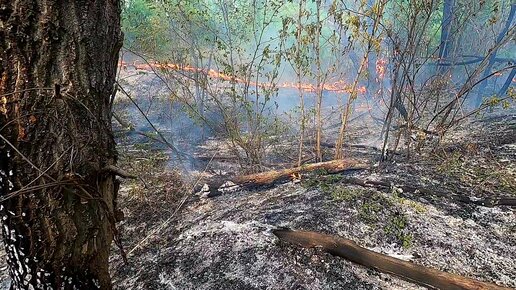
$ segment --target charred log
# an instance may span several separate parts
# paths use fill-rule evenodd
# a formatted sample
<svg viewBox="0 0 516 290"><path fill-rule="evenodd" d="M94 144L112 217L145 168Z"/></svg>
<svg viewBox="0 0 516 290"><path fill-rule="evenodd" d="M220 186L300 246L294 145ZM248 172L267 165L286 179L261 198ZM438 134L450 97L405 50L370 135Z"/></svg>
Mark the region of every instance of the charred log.
<svg viewBox="0 0 516 290"><path fill-rule="evenodd" d="M458 275L422 266L406 261L375 252L357 245L354 241L335 236L327 235L315 232L307 231L297 231L286 229L278 229L273 232L281 241L291 243L306 248L321 248L323 251L335 256L341 257L358 264L386 273L390 274L426 287L430 287L440 289L511 289L490 283L484 282Z"/></svg>
<svg viewBox="0 0 516 290"><path fill-rule="evenodd" d="M302 173L319 170L324 170L330 173L338 173L346 170L355 169L365 169L369 166L356 160L334 160L332 161L308 164L293 168L277 170L273 170L260 173L233 177L234 178L215 178L205 183L210 188L206 190L209 197L220 195L221 193L220 188L225 189L237 187L244 188L252 188L272 186L273 185L291 180ZM197 191L202 190L199 186L196 190Z"/></svg>

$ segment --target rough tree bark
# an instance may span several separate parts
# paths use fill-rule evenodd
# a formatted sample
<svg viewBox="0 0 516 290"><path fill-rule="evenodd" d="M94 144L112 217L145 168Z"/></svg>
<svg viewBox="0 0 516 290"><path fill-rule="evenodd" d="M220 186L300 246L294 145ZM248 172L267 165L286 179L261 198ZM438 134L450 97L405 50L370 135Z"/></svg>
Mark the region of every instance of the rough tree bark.
<svg viewBox="0 0 516 290"><path fill-rule="evenodd" d="M0 0L0 209L3 237L12 282L10 289L111 289L108 267L109 249L115 233L115 202L118 185L113 172L105 169L116 164L116 154L110 120L110 112L119 51L122 41L120 26L120 0L77 1L51 0Z"/></svg>

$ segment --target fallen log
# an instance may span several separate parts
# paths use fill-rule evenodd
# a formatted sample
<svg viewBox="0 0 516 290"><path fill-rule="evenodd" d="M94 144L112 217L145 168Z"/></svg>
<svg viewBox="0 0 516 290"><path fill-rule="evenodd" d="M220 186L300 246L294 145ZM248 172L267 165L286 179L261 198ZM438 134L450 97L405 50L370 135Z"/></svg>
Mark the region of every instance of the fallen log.
<svg viewBox="0 0 516 290"><path fill-rule="evenodd" d="M250 188L268 186L283 182L288 181L300 174L317 170L325 170L330 173L338 173L346 170L355 169L366 169L370 166L357 160L347 159L349 160L336 160L324 162L308 164L293 168L267 171L265 172L240 176L232 177L215 178L205 183L208 187L209 192L208 197L216 196L222 193L219 189L230 182L230 185L224 187L231 187ZM198 187L196 191L201 190Z"/></svg>
<svg viewBox="0 0 516 290"><path fill-rule="evenodd" d="M449 191L441 191L418 187L410 186L412 185L395 184L396 187L401 189L403 193L407 192L427 196L435 196L448 198L457 202L473 204L487 207L502 206L507 206L516 207L516 198L508 197L492 197L482 198L470 197L463 194L459 194ZM393 183L383 180L365 180L353 177L342 178L342 182L365 187L372 187L381 190L390 190L393 184Z"/></svg>
<svg viewBox="0 0 516 290"><path fill-rule="evenodd" d="M332 255L344 258L355 263L386 273L397 276L405 280L427 287L442 289L490 289L494 290L503 289L511 289L490 283L484 282L458 275L449 273L419 265L406 261L375 252L359 246L354 241L335 236L327 235L315 232L305 231L295 231L288 229L278 229L272 231L281 241L291 243L306 248L320 248L324 251Z"/></svg>

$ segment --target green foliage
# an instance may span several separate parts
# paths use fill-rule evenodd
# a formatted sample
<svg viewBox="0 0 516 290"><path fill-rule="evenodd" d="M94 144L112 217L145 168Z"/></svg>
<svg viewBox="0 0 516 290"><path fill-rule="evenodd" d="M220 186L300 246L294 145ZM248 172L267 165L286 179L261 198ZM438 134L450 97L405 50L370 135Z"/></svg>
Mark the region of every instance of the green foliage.
<svg viewBox="0 0 516 290"><path fill-rule="evenodd" d="M453 152L452 154L446 157L446 160L437 166L437 170L441 173L449 175L452 175L457 172L461 170L462 170L462 154L459 152Z"/></svg>
<svg viewBox="0 0 516 290"><path fill-rule="evenodd" d="M469 184L479 189L486 188L490 191L497 190L506 193L516 193L516 185L514 181L516 178L516 173L512 166L505 166L487 159L481 164L470 162L471 158L466 158L468 153L468 145L465 145L461 150L466 152L462 154L459 150L447 155L442 156L437 167L438 171L443 174L458 179L461 183ZM469 152L469 154L478 154L474 152ZM470 147L474 147L474 145L470 145Z"/></svg>
<svg viewBox="0 0 516 290"><path fill-rule="evenodd" d="M207 123L205 116L211 113L223 116L222 124L208 124L224 137L229 137L235 152L243 152L253 162L260 163L268 147L278 140L278 134L296 134L279 116L275 116L279 84L284 81L298 80L313 86L315 82L333 83L337 80L362 86L375 86L373 62L367 62L367 66L357 72L361 57L368 60L382 60L384 70L393 72L396 62L403 62L399 77L411 79L390 84L406 84L400 91L404 93L402 102L414 100L407 109L422 115L418 120L425 120L424 113L410 106L421 106L429 101L424 95L434 82L429 80L439 49L443 18L443 1L384 1L347 1L289 1L273 0L261 1L247 0L225 1L195 0L188 1L178 0L126 0L123 6L122 22L126 47L145 54L151 60L198 68L197 72L187 71L160 70L171 91L171 102L182 103L184 110L194 120ZM485 45L480 47L471 41L479 40L489 42L503 24L510 4L509 0L488 0L476 2L457 0L455 4L452 31L457 43L452 49L458 54L485 55ZM308 100L299 113L302 132L316 122L309 117L319 113ZM493 107L509 108L509 99L498 97L489 98L486 104ZM356 99L358 95L356 88L350 95L343 93L339 101ZM220 79L206 74L210 70L217 70L225 75ZM502 47L498 54L513 58L510 49ZM448 96L440 96L432 99L444 101ZM474 37L467 36L471 32L475 33ZM377 27L374 19L379 19Z"/></svg>
<svg viewBox="0 0 516 290"><path fill-rule="evenodd" d="M123 7L122 18L122 27L125 39L125 46L132 49L143 52L157 54L161 54L168 50L170 44L169 31L170 27L165 17L155 2L150 0L128 0Z"/></svg>
<svg viewBox="0 0 516 290"><path fill-rule="evenodd" d="M362 189L357 189L348 187L338 186L331 191L331 196L333 200L337 201L341 201L350 202L358 198L364 194L364 190Z"/></svg>
<svg viewBox="0 0 516 290"><path fill-rule="evenodd" d="M386 236L405 248L410 248L413 243L413 237L409 230L408 219L404 214L395 208L399 206L408 206L414 208L417 212L422 213L427 210L421 204L397 196L395 189L392 195L387 196L378 192L361 188L356 188L341 184L339 184L340 176L336 175L320 176L303 180L303 184L310 188L317 188L323 192L330 195L332 199L337 202L344 202L350 207L356 207L359 219L372 227L381 225Z"/></svg>
<svg viewBox="0 0 516 290"><path fill-rule="evenodd" d="M418 213L423 213L427 212L427 208L421 203L413 200L401 197L399 197L395 191L394 189L392 195L390 199L393 203L399 205L403 205L411 208L417 212Z"/></svg>
<svg viewBox="0 0 516 290"><path fill-rule="evenodd" d="M360 206L358 210L359 215L360 219L365 221L365 222L370 224L375 223L379 221L379 217L384 207L384 206L380 204L377 199L373 198L374 199L368 200L364 200L362 204ZM373 197L376 197L378 195L373 195Z"/></svg>
<svg viewBox="0 0 516 290"><path fill-rule="evenodd" d="M310 189L317 188L322 190L327 193L331 193L334 188L340 187L335 185L340 181L342 177L338 174L332 175L325 169L315 169L317 170L312 171L310 175L303 179L302 184L305 187Z"/></svg>
<svg viewBox="0 0 516 290"><path fill-rule="evenodd" d="M387 225L385 226L384 230L386 234L395 237L398 242L402 247L406 248L410 248L413 243L413 237L411 233L407 230L408 225L408 221L405 215L399 213L395 213L389 220Z"/></svg>
<svg viewBox="0 0 516 290"><path fill-rule="evenodd" d="M499 107L505 110L510 109L511 105L511 101L509 100L516 100L516 95L514 92L514 88L510 88L507 93L508 97L502 97L495 95L490 97L485 100L484 99L483 105L492 109L498 107Z"/></svg>

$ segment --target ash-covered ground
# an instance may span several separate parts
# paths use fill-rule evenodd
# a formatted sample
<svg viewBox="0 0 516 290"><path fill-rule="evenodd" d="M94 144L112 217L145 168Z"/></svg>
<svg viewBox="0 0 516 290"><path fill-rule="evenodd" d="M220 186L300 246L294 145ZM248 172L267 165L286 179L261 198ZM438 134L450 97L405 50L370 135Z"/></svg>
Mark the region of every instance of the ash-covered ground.
<svg viewBox="0 0 516 290"><path fill-rule="evenodd" d="M212 198L203 198L198 195L190 196L180 211L174 213L184 192L188 192L188 186L181 185L183 189L176 192L179 197L170 199L169 204L151 202L153 196L159 199L167 189L174 187L174 182L145 197L148 203L142 206L127 185L122 194L122 206L126 205L126 220L122 226L125 246L130 253L128 264L124 265L115 250L112 266L113 278L117 289L418 289L422 287L327 254L315 249L303 249L279 242L270 230L279 227L318 231L350 239L367 248L429 267L511 287L516 287L516 220L515 209L508 206L486 207L455 198L461 196L473 200L483 198L516 197L516 117L510 116L482 122L477 121L458 131L436 150L421 153L421 157L407 161L403 155L395 156L392 162L366 170L330 175L320 172L303 175L300 182L249 191L240 190ZM350 176L365 180L387 180L393 185L389 188L377 189L352 185L345 182ZM357 148L351 156L374 163L378 158L378 151ZM449 196L424 194L420 192L402 192L402 184L451 195Z"/></svg>
<svg viewBox="0 0 516 290"><path fill-rule="evenodd" d="M516 237L514 233L515 221L514 211L506 208L472 208L468 219L457 216L444 209L422 202L393 198L391 194L355 189L359 195L351 201L337 200L321 190L304 188L300 185L287 184L270 190L257 192L241 192L210 199L193 202L186 207L177 223L165 229L157 235L142 249L135 252L128 265L115 267L114 281L118 289L379 289L410 289L418 287L388 275L382 274L315 250L306 250L280 243L270 231L277 226L320 231L352 239L361 245L390 255L404 258L419 264L509 286L516 287Z"/></svg>

